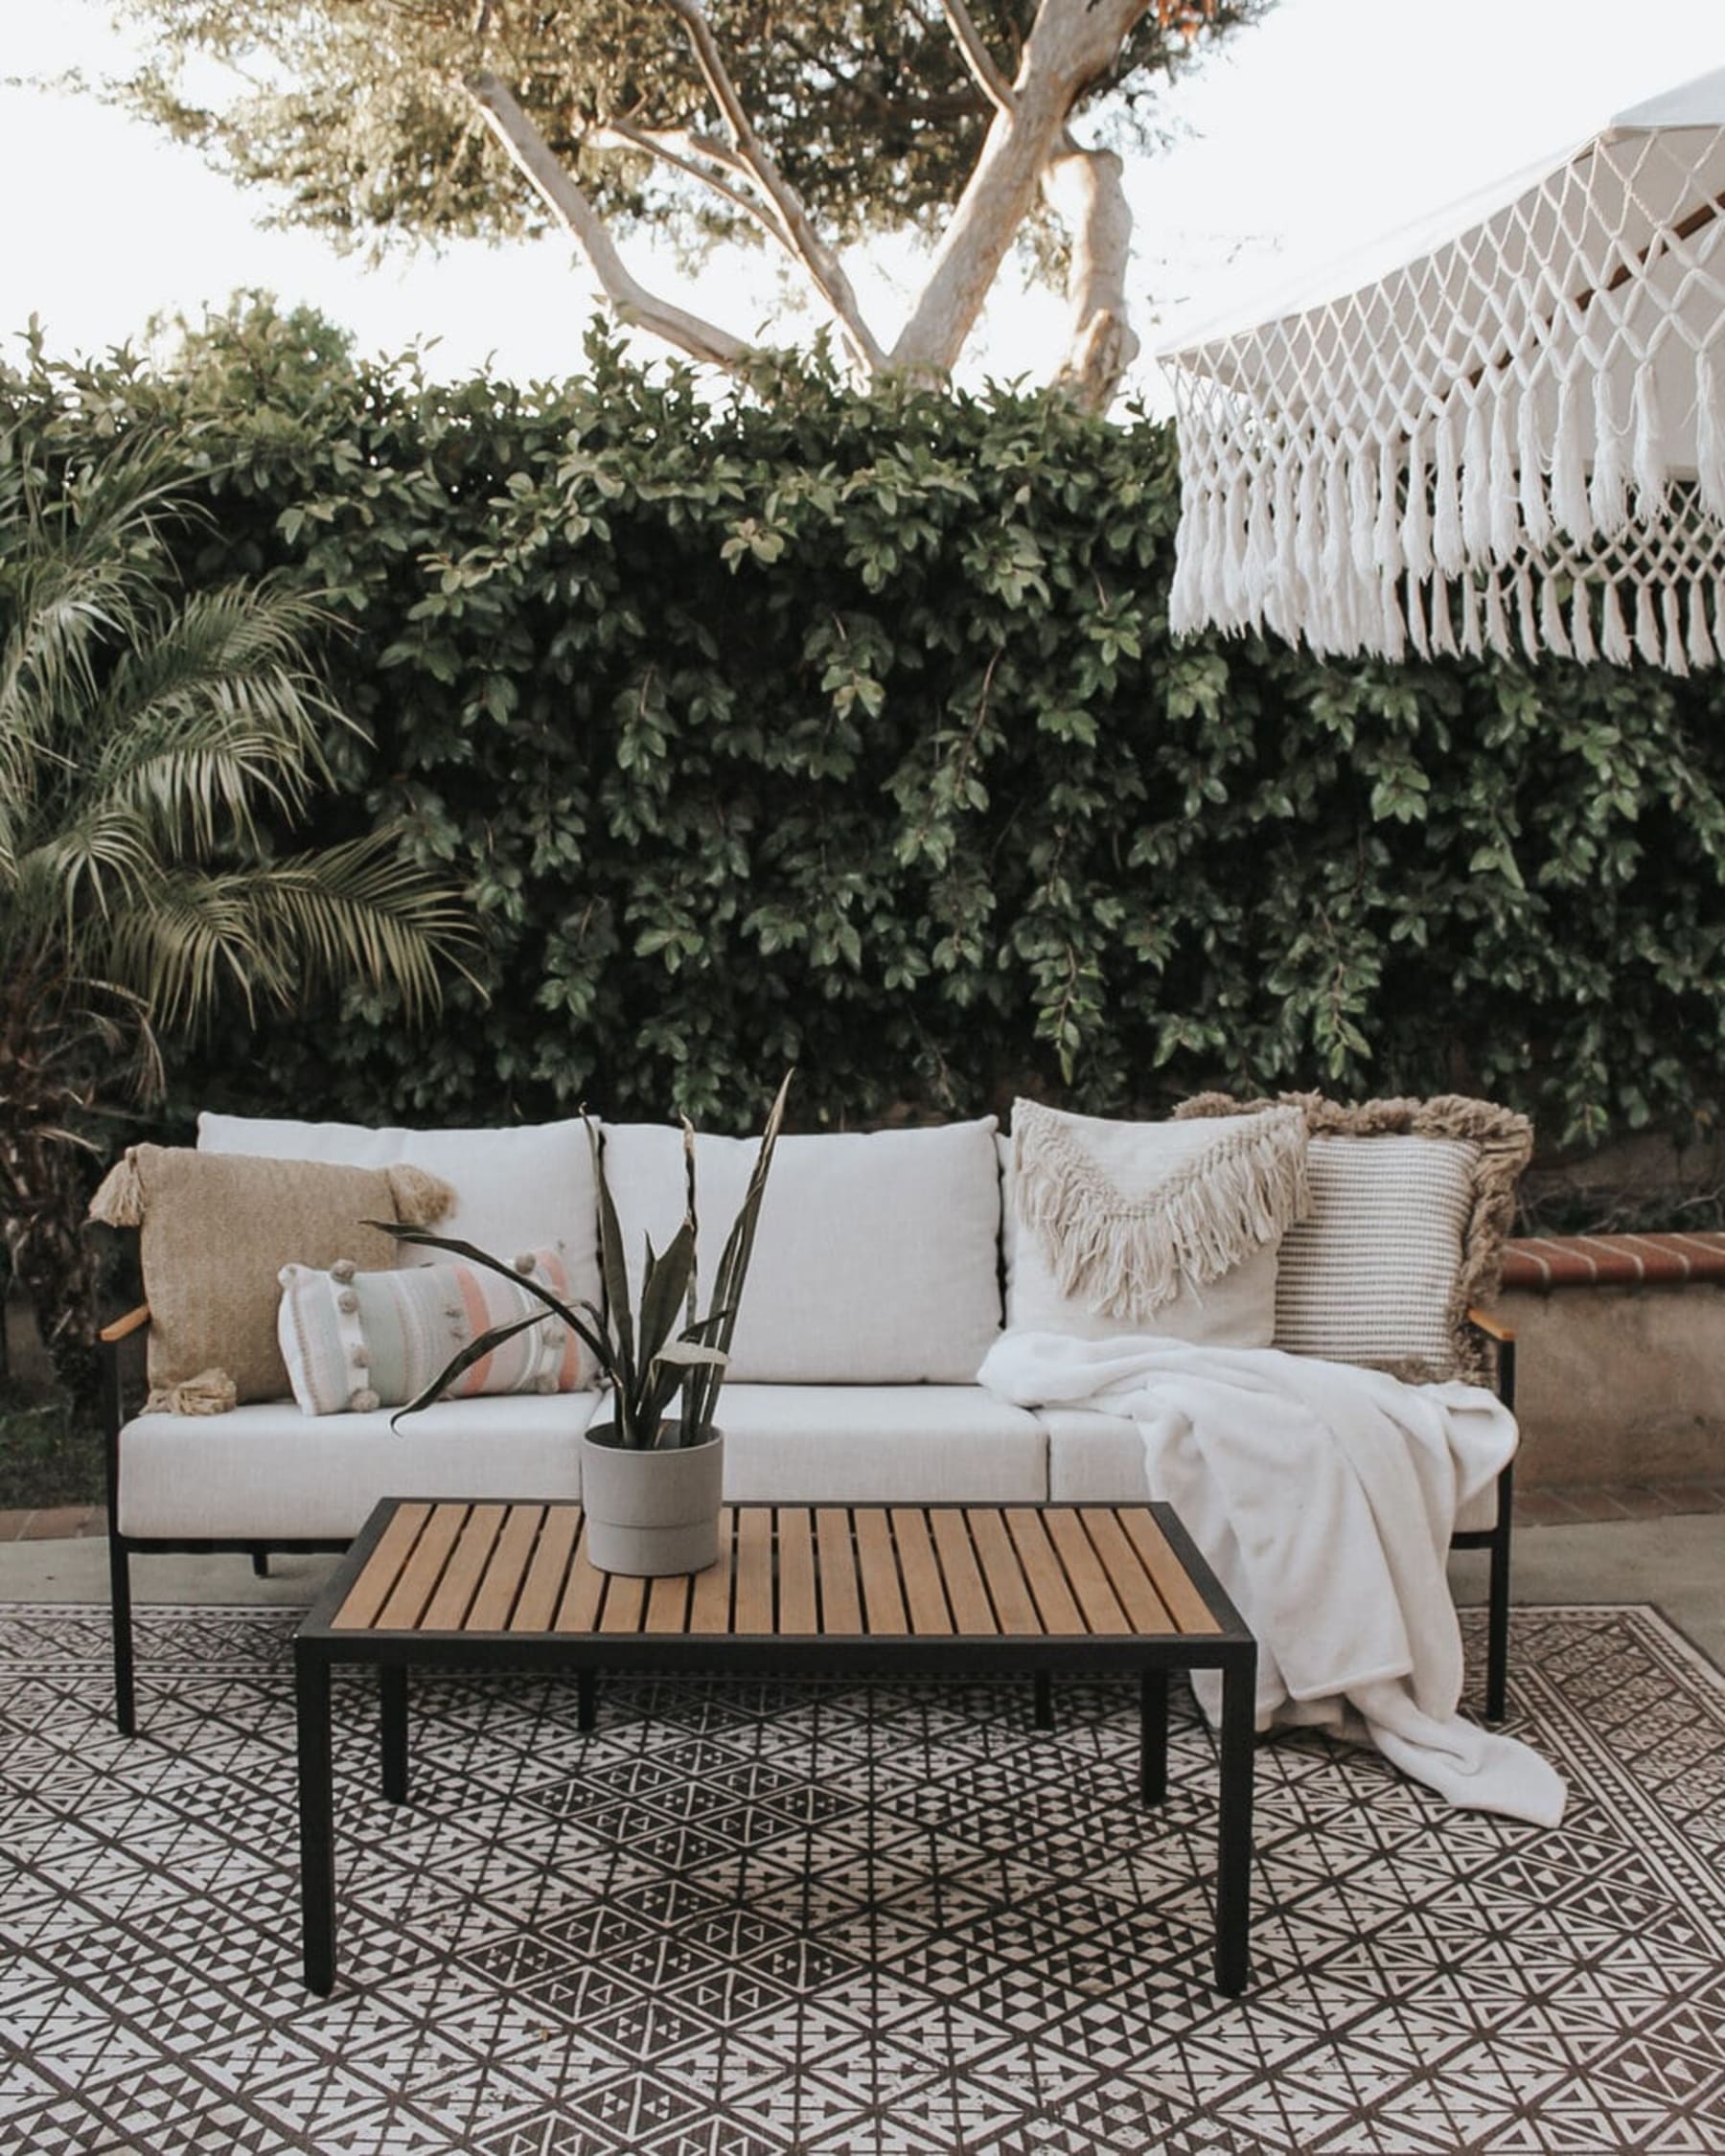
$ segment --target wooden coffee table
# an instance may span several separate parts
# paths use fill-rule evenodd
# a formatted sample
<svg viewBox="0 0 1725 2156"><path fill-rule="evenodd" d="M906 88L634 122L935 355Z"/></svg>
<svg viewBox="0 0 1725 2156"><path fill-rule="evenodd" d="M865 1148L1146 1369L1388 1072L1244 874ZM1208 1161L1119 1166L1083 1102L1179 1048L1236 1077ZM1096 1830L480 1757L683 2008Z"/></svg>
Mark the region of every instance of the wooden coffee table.
<svg viewBox="0 0 1725 2156"><path fill-rule="evenodd" d="M305 1981L327 1995L336 1973L330 1672L335 1664L375 1664L380 1670L383 1792L399 1802L407 1793L407 1673L410 1668L569 1670L577 1676L579 1727L593 1728L597 1673L663 1671L797 1675L1028 1675L1035 1680L1038 1720L1046 1723L1051 1679L1136 1672L1140 1680L1140 1789L1146 1803L1165 1796L1168 1672L1208 1667L1223 1672L1214 1980L1224 1993L1239 1994L1248 1979L1255 1642L1169 1506L734 1506L722 1515L720 1562L704 1572L648 1582L598 1572L585 1557L580 1505L564 1502L465 1502L391 1499L380 1502L294 1639Z"/></svg>

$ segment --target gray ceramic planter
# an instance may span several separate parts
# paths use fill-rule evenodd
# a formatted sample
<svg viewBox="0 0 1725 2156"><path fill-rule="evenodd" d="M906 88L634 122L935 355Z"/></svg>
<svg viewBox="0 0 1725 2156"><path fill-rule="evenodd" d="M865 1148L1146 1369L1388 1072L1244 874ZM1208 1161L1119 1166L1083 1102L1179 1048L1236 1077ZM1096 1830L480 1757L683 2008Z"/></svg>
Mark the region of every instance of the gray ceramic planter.
<svg viewBox="0 0 1725 2156"><path fill-rule="evenodd" d="M608 1422L589 1429L581 1438L581 1495L586 1525L586 1552L595 1569L627 1576L654 1577L698 1571L713 1565L718 1555L718 1520L723 1489L723 1433L715 1429L707 1441L688 1449L625 1449L615 1444L615 1425Z"/></svg>

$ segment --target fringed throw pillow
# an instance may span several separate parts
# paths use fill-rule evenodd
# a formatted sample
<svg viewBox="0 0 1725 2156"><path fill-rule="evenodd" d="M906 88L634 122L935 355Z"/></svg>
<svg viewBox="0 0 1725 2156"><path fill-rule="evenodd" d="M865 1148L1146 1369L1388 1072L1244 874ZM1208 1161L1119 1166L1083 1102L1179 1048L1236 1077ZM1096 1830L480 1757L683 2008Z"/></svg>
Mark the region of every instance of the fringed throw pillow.
<svg viewBox="0 0 1725 2156"><path fill-rule="evenodd" d="M1022 1099L1014 1105L1006 1190L1007 1321L1014 1328L1056 1331L1091 1339L1147 1334L1213 1345L1267 1346L1275 1322L1277 1245L1305 1204L1303 1119L1297 1111L1272 1107L1252 1120L1223 1119L1212 1125L1118 1121L1070 1114Z"/></svg>
<svg viewBox="0 0 1725 2156"><path fill-rule="evenodd" d="M1310 1212L1290 1230L1281 1248L1274 1345L1294 1352L1386 1369L1415 1383L1457 1378L1491 1382L1491 1346L1466 1321L1467 1308L1493 1294L1514 1212L1516 1185L1531 1153L1532 1129L1525 1115L1461 1095L1340 1104L1317 1094L1284 1095L1275 1104L1206 1094L1180 1106L1175 1114L1208 1128L1219 1114L1254 1118L1273 1104L1300 1112L1309 1131Z"/></svg>
<svg viewBox="0 0 1725 2156"><path fill-rule="evenodd" d="M130 1148L96 1192L89 1217L111 1226L138 1227L145 1292L151 1315L147 1365L151 1391L173 1412L289 1397L289 1380L277 1344L278 1273L287 1262L325 1267L345 1256L379 1270L391 1264L397 1246L383 1229L363 1226L367 1220L393 1219L415 1227L433 1227L448 1209L451 1192L442 1180L415 1167L359 1168L256 1157L219 1156L146 1144ZM195 1379L195 1394L176 1397Z"/></svg>
<svg viewBox="0 0 1725 2156"><path fill-rule="evenodd" d="M487 1268L465 1261L364 1273L346 1260L324 1270L289 1263L280 1273L279 1343L301 1411L315 1416L398 1406L416 1399L459 1351L493 1328L538 1319L460 1373L440 1397L462 1398L483 1394L574 1391L594 1375L578 1336L522 1286ZM516 1269L565 1301L569 1295L568 1271L561 1250L545 1249L516 1260Z"/></svg>

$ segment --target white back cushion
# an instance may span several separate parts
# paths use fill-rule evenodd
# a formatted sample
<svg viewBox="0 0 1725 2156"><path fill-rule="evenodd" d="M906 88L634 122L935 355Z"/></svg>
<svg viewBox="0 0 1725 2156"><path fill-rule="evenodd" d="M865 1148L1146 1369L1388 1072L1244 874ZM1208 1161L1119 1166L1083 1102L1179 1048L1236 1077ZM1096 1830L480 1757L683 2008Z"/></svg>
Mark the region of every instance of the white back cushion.
<svg viewBox="0 0 1725 2156"><path fill-rule="evenodd" d="M933 1129L789 1136L779 1139L760 1214L727 1375L741 1383L969 1384L1001 1326L999 1276L1000 1189L993 1117ZM652 1125L606 1125L605 1160L630 1270L632 1296L638 1296L646 1235L663 1251L684 1217L684 1158L679 1130ZM705 1315L716 1268L754 1164L758 1141L702 1135L696 1141L700 1307Z"/></svg>
<svg viewBox="0 0 1725 2156"><path fill-rule="evenodd" d="M415 1130L287 1119L249 1118L204 1112L198 1118L197 1146L202 1151L378 1167L405 1163L425 1168L450 1183L456 1203L437 1231L472 1243L506 1263L528 1250L561 1245L574 1298L600 1301L595 1185L586 1128L580 1119L492 1129ZM402 1263L448 1262L443 1253L402 1247Z"/></svg>

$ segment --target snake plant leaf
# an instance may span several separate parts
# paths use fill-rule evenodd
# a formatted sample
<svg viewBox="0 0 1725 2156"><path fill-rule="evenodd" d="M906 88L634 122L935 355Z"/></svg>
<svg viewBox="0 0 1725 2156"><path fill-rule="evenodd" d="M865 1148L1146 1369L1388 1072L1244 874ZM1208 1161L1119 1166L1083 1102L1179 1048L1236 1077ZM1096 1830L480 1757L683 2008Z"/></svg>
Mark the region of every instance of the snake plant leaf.
<svg viewBox="0 0 1725 2156"><path fill-rule="evenodd" d="M645 1427L656 1430L668 1411L678 1390L684 1387L687 1369L715 1365L722 1368L728 1359L724 1351L685 1338L667 1344L653 1365L643 1416ZM685 1412L680 1424L681 1443L686 1446L705 1436L706 1430L694 1424Z"/></svg>
<svg viewBox="0 0 1725 2156"><path fill-rule="evenodd" d="M757 1219L784 1113L794 1071L786 1071L767 1118L748 1185L724 1249L714 1280L713 1308L724 1314L712 1343L728 1350L744 1284L752 1254ZM721 1373L702 1369L689 1380L685 1415L702 1428L710 1424L722 1381Z"/></svg>
<svg viewBox="0 0 1725 2156"><path fill-rule="evenodd" d="M649 1238L637 1329L637 1364L632 1382L633 1410L636 1422L650 1431L656 1430L657 1417L651 1404L658 1389L657 1359L679 1319L694 1253L694 1237L686 1220L662 1255L656 1253Z"/></svg>
<svg viewBox="0 0 1725 2156"><path fill-rule="evenodd" d="M655 1253L650 1238L647 1244L647 1261L643 1275L637 1336L638 1360L643 1370L657 1357L682 1317L687 1282L694 1263L695 1234L686 1219L661 1255Z"/></svg>
<svg viewBox="0 0 1725 2156"><path fill-rule="evenodd" d="M597 1195L600 1264L609 1322L616 1341L614 1378L620 1393L631 1386L635 1366L634 1342L629 1285L622 1232L604 1168L599 1129L590 1117L584 1116L588 1137Z"/></svg>

